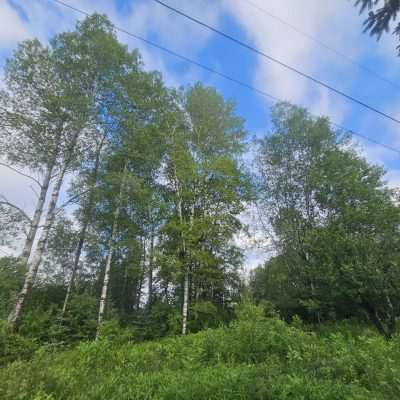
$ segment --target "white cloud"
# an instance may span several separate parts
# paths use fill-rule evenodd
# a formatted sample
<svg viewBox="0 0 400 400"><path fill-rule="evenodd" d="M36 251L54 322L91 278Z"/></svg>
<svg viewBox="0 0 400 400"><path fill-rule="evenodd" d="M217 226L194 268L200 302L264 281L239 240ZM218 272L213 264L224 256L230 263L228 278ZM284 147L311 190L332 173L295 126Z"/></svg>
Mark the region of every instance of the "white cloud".
<svg viewBox="0 0 400 400"><path fill-rule="evenodd" d="M254 45L258 48L278 59L307 73L328 82L334 82L339 74L346 71L341 77L339 87L345 91L349 88L358 71L351 67L349 63L313 41L295 32L286 26L253 7L245 0L226 0L225 4L229 3L229 10L241 24ZM301 5L290 0L283 0L267 3L261 0L251 0L259 7L284 20L306 33L352 57L356 59L366 52L367 46L360 29L354 27L360 24L360 19L355 10L345 1L326 2L322 3L318 0L303 0ZM257 61L257 66L254 80L256 85L282 99L308 106L315 114L325 113L335 118L338 123L347 112L348 107L345 100L321 88L306 79L271 62L260 56Z"/></svg>
<svg viewBox="0 0 400 400"><path fill-rule="evenodd" d="M68 0L68 4L89 13L97 11L106 14L115 25L125 30L146 38L155 36L155 42L191 57L195 55L204 48L211 37L212 33L182 18L154 2L146 0L136 2L122 14L117 9L115 1L103 0L92 1L86 0ZM25 2L14 0L22 8L27 18L23 20L7 1L2 3L0 10L1 17L0 22L4 19L0 29L0 43L4 43L4 47L14 47L17 41L29 38L37 37L43 41L47 41L53 34L73 28L77 20L81 20L85 16L49 0L42 0L30 2L28 7ZM127 44L131 49L138 48L142 54L146 69L161 71L167 84L177 86L187 82L193 82L199 79L199 73L197 67L189 66L185 73L176 73L173 63L166 64L165 53L150 46L121 32L117 32L120 41ZM220 6L208 1L197 1L190 3L190 13L201 15L203 19L213 25L217 25L223 10ZM170 3L180 9L188 9L188 3L183 0L175 0ZM8 29L6 20L13 25L13 29ZM14 40L10 41L8 37L11 33Z"/></svg>
<svg viewBox="0 0 400 400"><path fill-rule="evenodd" d="M0 4L0 47L3 48L13 47L16 43L26 37L28 33L27 28L23 23L17 13L10 5L7 1L2 1Z"/></svg>
<svg viewBox="0 0 400 400"><path fill-rule="evenodd" d="M140 3L127 18L121 19L121 21L127 29L129 28L140 35L157 34L161 43L185 52L185 54L196 54L198 50L203 48L206 43L212 35L210 31L199 26L189 21L160 5L152 1L139 2ZM201 19L212 25L218 25L218 21L222 10L216 2L202 1L194 1L189 3L184 0L176 0L167 2L179 10L184 10L193 15L201 16Z"/></svg>
<svg viewBox="0 0 400 400"><path fill-rule="evenodd" d="M387 181L389 186L393 188L400 188L400 169L390 170L386 175L386 179Z"/></svg>

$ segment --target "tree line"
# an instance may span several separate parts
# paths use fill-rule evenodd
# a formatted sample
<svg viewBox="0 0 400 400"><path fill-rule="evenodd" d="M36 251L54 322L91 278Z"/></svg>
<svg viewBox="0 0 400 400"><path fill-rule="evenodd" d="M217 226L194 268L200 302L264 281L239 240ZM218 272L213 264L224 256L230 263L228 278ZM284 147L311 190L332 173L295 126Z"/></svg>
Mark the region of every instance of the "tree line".
<svg viewBox="0 0 400 400"><path fill-rule="evenodd" d="M46 46L37 40L22 41L6 63L4 74L5 87L0 94L0 153L5 163L16 172L28 171L38 194L32 216L2 196L0 210L2 244L22 243L21 256L0 258L0 313L10 329L47 340L58 338L87 339L101 336L116 323L134 330L137 337L148 338L194 331L228 322L235 317L235 306L248 296L288 319L298 315L312 323L348 318L368 319L383 335L392 336L399 313L400 210L397 194L384 183L384 171L363 159L353 150L350 136L333 128L327 118L314 118L304 109L283 103L273 107L271 132L256 143L257 165L251 171L244 161L249 138L244 119L237 115L234 102L225 99L213 88L198 84L178 89L166 87L159 72L146 72L139 53L119 43L112 25L106 17L95 13L77 24L75 30L58 34ZM265 226L263 234L273 247L274 255L252 273L248 283L241 273L245 255L234 239L247 228L241 214L250 205L256 204Z"/></svg>
<svg viewBox="0 0 400 400"><path fill-rule="evenodd" d="M15 267L25 274L22 286L9 306L8 325L15 330L37 292L54 289L54 293L40 294L61 307L61 318L66 318L72 303L84 295L99 298L97 319L99 328L107 313L116 313L123 319L129 319L132 315L155 308L155 318L166 318L165 325L177 323L171 315L179 319L182 334L188 330L188 309L192 308L193 313L230 316L230 303L235 301L240 286L238 272L242 255L231 239L242 228L238 217L251 193L248 177L241 167L245 136L244 121L236 115L233 103L225 100L213 89L200 84L176 90L165 86L159 73L145 71L138 51L131 52L118 42L112 24L103 16L96 14L79 23L74 31L56 35L46 47L36 40L22 42L7 63L5 70L6 89L1 93L1 153L14 168L26 168L40 176L38 195L33 216L21 220L20 210L7 201L2 202L4 219L9 222L8 237L13 229L24 225L26 233L22 252ZM68 193L74 204L73 222L57 205L65 178L69 178Z"/></svg>

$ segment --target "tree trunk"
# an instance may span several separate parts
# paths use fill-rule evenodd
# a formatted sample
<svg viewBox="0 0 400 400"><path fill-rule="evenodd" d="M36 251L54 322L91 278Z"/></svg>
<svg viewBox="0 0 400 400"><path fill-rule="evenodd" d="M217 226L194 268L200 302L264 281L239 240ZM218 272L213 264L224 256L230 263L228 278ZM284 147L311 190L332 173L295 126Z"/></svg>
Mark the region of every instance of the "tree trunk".
<svg viewBox="0 0 400 400"><path fill-rule="evenodd" d="M189 269L186 267L185 275L184 280L183 302L182 317L182 335L186 335L187 331L188 310L189 292Z"/></svg>
<svg viewBox="0 0 400 400"><path fill-rule="evenodd" d="M151 232L150 245L149 261L148 278L148 306L151 306L153 299L153 268L154 248L154 233L153 231Z"/></svg>
<svg viewBox="0 0 400 400"><path fill-rule="evenodd" d="M84 242L85 239L88 222L89 221L85 221L81 229L77 248L75 254L74 262L71 274L71 277L69 282L64 300L61 317L64 317L69 301L72 291L79 263L79 261Z"/></svg>
<svg viewBox="0 0 400 400"><path fill-rule="evenodd" d="M189 275L188 266L185 265L185 270L183 290L183 294L182 317L182 335L186 335L187 331L188 308L189 292ZM177 184L178 206L178 212L180 223L183 224L183 219L182 200L179 185L177 178L176 179ZM186 250L186 244L185 239L186 238L182 237L182 251L184 260L185 262ZM176 175L176 170L175 173Z"/></svg>
<svg viewBox="0 0 400 400"><path fill-rule="evenodd" d="M23 250L20 256L23 264L27 264L32 250L33 245L39 225L40 221L42 215L45 202L51 179L54 166L54 161L47 167L40 189L39 197L38 199L30 228L24 244Z"/></svg>
<svg viewBox="0 0 400 400"><path fill-rule="evenodd" d="M25 277L24 285L17 298L16 304L13 311L9 314L8 321L11 330L15 330L17 324L21 316L22 311L26 298L32 287L36 277L46 246L50 230L53 224L55 217L56 206L65 173L67 168L67 164L65 164L58 177L52 191L51 199L49 204L44 227L38 242L37 248L31 263L29 263L29 267Z"/></svg>
<svg viewBox="0 0 400 400"><path fill-rule="evenodd" d="M100 328L103 321L106 307L108 289L110 278L111 264L114 247L115 236L117 232L118 224L118 219L119 217L125 181L127 168L127 164L125 164L123 174L118 200L118 204L114 212L112 230L108 245L109 251L107 258L105 269L102 289L101 293L99 309L98 318L98 322L96 336L97 340L100 336Z"/></svg>
<svg viewBox="0 0 400 400"><path fill-rule="evenodd" d="M95 164L92 173L90 185L90 190L88 202L86 208L83 222L79 236L79 240L77 248L75 253L74 262L72 269L71 276L67 289L63 305L62 312L62 317L64 317L71 295L74 285L74 283L79 264L80 257L85 239L88 226L92 218L92 211L94 200L94 189L96 185L99 167L100 165L100 155L104 143L105 137L104 135L101 141L96 152Z"/></svg>
<svg viewBox="0 0 400 400"><path fill-rule="evenodd" d="M362 300L361 304L366 311L368 316L370 320L375 326L381 335L385 336L389 340L392 336L392 332L389 331L379 316L377 311L376 310L368 301Z"/></svg>
<svg viewBox="0 0 400 400"><path fill-rule="evenodd" d="M186 264L185 269L184 283L183 298L182 321L182 333L184 336L187 332L188 313L190 298L190 266ZM193 229L194 208L193 204L191 208L190 223L190 228ZM182 204L180 201L180 216L182 220ZM185 254L186 252L186 244L185 246Z"/></svg>

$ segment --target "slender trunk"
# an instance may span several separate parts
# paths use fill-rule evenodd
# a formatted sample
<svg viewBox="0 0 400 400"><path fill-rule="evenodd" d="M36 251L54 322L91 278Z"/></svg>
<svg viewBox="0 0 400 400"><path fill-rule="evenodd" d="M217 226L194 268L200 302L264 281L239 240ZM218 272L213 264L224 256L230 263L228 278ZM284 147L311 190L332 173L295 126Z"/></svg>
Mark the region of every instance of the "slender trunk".
<svg viewBox="0 0 400 400"><path fill-rule="evenodd" d="M118 219L119 217L125 181L127 168L127 165L125 164L118 200L118 204L114 212L113 218L113 222L111 234L108 244L109 252L107 257L105 269L102 289L101 293L99 309L98 318L98 322L96 335L96 339L98 339L100 335L100 327L103 321L106 307L108 287L109 286L111 266L112 257L115 244L114 242L118 227Z"/></svg>
<svg viewBox="0 0 400 400"><path fill-rule="evenodd" d="M106 263L103 283L100 301L98 317L98 324L96 336L96 340L98 338L100 333L99 330L101 324L104 318L105 308L106 304L108 287L110 278L110 273L112 256L114 248L114 237L116 233L117 229L117 222L119 215L119 205L114 213L114 217L112 231L108 246L109 250Z"/></svg>
<svg viewBox="0 0 400 400"><path fill-rule="evenodd" d="M142 273L139 277L137 285L136 294L137 292L136 299L136 303L135 307L137 311L138 310L140 309L140 304L142 295L142 291L143 281L144 276Z"/></svg>
<svg viewBox="0 0 400 400"><path fill-rule="evenodd" d="M154 248L154 233L153 231L151 232L150 245L149 261L148 278L148 305L151 306L153 299L153 268Z"/></svg>
<svg viewBox="0 0 400 400"><path fill-rule="evenodd" d="M39 225L40 221L42 215L45 202L51 179L54 166L54 160L47 168L42 182L38 199L30 228L24 244L23 250L21 254L21 261L25 264L27 264L32 250L33 245Z"/></svg>
<svg viewBox="0 0 400 400"><path fill-rule="evenodd" d="M21 316L22 311L26 298L32 287L36 277L46 246L51 227L52 227L55 217L56 206L65 173L67 168L67 164L65 164L59 175L53 188L44 226L37 245L37 248L31 263L29 263L29 268L26 274L24 284L17 298L16 304L13 311L9 314L8 321L11 330L15 330L17 324Z"/></svg>
<svg viewBox="0 0 400 400"><path fill-rule="evenodd" d="M128 266L129 266L127 262L125 262L124 269L124 273L123 277L122 288L120 292L118 302L119 300L119 306L121 314L125 312L129 309L129 299L125 298L127 297L126 295L128 283Z"/></svg>
<svg viewBox="0 0 400 400"><path fill-rule="evenodd" d="M188 310L189 292L189 272L188 267L186 264L184 267L185 269L183 291L183 295L182 316L182 335L186 335L187 331ZM178 181L176 177L177 190L178 200L178 205L177 209L179 218L181 224L183 224L183 219L182 200ZM186 255L186 243L184 237L182 237L182 247L183 259ZM174 175L176 176L176 170Z"/></svg>
<svg viewBox="0 0 400 400"><path fill-rule="evenodd" d="M189 270L190 269L186 268L184 282L184 294L183 292L184 297L182 315L182 335L185 335L187 332L188 309L189 289Z"/></svg>
<svg viewBox="0 0 400 400"><path fill-rule="evenodd" d="M165 279L164 284L164 293L165 301L168 305L169 303L169 293L168 295L169 284L168 280Z"/></svg>
<svg viewBox="0 0 400 400"><path fill-rule="evenodd" d="M75 254L74 261L70 279L64 300L61 317L64 317L71 295L74 284L75 279L79 263L79 261L85 238L88 224L88 221L85 221L80 231L79 240Z"/></svg>
<svg viewBox="0 0 400 400"><path fill-rule="evenodd" d="M186 264L185 269L184 283L183 294L183 298L182 321L182 335L186 335L187 331L188 313L190 297L190 266ZM194 207L192 207L190 218L190 227L193 228ZM183 221L182 208L182 204L180 200L180 217ZM185 247L185 254L186 252L186 244ZM185 244L185 241L182 242Z"/></svg>
<svg viewBox="0 0 400 400"><path fill-rule="evenodd" d="M143 283L146 267L147 262L146 253L146 241L145 237L143 237L142 244L142 259L140 263L139 261L139 268L136 282L135 283L134 300L133 305L137 311L138 309L139 311L142 293L142 289Z"/></svg>
<svg viewBox="0 0 400 400"><path fill-rule="evenodd" d="M390 339L392 335L392 332L390 332L382 321L378 314L378 313L374 307L367 301L363 300L361 305L364 307L370 320L375 326L379 332L381 334L387 338L388 339Z"/></svg>
<svg viewBox="0 0 400 400"><path fill-rule="evenodd" d="M90 222L92 218L92 211L94 200L94 189L96 185L99 167L100 165L100 155L104 143L105 137L104 135L101 141L96 152L95 164L91 175L90 190L88 202L85 213L83 222L79 236L79 239L75 254L73 267L72 268L70 281L69 281L66 293L64 300L62 311L62 318L65 315L74 285L76 275L78 270L79 262L86 236L87 229Z"/></svg>

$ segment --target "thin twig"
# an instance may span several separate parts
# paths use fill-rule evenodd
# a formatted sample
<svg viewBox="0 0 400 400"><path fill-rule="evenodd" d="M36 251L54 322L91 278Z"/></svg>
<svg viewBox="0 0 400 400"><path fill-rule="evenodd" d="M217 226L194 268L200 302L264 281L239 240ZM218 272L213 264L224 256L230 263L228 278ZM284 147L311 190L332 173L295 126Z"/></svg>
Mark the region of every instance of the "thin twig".
<svg viewBox="0 0 400 400"><path fill-rule="evenodd" d="M42 187L42 185L38 180L31 176L26 174L11 166L5 163L1 162L0 161L0 165L5 167L21 175L22 176L26 177L30 179L36 183L40 187Z"/></svg>
<svg viewBox="0 0 400 400"><path fill-rule="evenodd" d="M38 193L32 185L29 185L30 188L33 192L37 198L39 198L39 194Z"/></svg>
<svg viewBox="0 0 400 400"><path fill-rule="evenodd" d="M2 205L3 204L15 209L31 224L32 222L31 218L19 207L9 201L4 195L0 195L0 199L3 199L0 201L0 205Z"/></svg>

